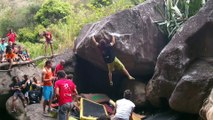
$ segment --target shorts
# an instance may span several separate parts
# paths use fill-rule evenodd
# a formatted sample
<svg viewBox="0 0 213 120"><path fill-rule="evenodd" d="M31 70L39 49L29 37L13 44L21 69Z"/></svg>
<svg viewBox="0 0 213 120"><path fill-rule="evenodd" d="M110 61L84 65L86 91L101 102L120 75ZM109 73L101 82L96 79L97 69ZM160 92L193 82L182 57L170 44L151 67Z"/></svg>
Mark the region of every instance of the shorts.
<svg viewBox="0 0 213 120"><path fill-rule="evenodd" d="M0 51L0 54L4 54L4 51Z"/></svg>
<svg viewBox="0 0 213 120"><path fill-rule="evenodd" d="M24 99L24 95L21 91L17 91L12 95L17 98L18 97L22 99L23 97Z"/></svg>
<svg viewBox="0 0 213 120"><path fill-rule="evenodd" d="M58 116L58 120L66 120L67 115L68 117L68 112L72 110L71 109L74 107L74 103L73 102L69 102L65 104L64 104L59 107Z"/></svg>
<svg viewBox="0 0 213 120"><path fill-rule="evenodd" d="M29 97L29 92L27 92L29 91L25 92L24 96L27 98Z"/></svg>
<svg viewBox="0 0 213 120"><path fill-rule="evenodd" d="M51 86L43 86L43 94L44 100L49 101L51 98L52 100L53 92L53 87Z"/></svg>
<svg viewBox="0 0 213 120"><path fill-rule="evenodd" d="M108 66L108 70L112 72L113 71L116 69L121 70L123 70L125 68L121 61L116 57L115 57L114 61L112 63L108 63L107 66Z"/></svg>
<svg viewBox="0 0 213 120"><path fill-rule="evenodd" d="M54 42L51 40L46 40L47 45L48 44L52 44Z"/></svg>

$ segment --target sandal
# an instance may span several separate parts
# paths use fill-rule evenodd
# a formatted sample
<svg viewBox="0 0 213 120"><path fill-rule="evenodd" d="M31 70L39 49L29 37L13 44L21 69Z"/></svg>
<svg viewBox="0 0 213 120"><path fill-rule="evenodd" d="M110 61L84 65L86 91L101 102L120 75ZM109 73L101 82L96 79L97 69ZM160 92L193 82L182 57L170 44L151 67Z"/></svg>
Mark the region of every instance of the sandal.
<svg viewBox="0 0 213 120"><path fill-rule="evenodd" d="M113 81L110 81L110 86L113 86Z"/></svg>

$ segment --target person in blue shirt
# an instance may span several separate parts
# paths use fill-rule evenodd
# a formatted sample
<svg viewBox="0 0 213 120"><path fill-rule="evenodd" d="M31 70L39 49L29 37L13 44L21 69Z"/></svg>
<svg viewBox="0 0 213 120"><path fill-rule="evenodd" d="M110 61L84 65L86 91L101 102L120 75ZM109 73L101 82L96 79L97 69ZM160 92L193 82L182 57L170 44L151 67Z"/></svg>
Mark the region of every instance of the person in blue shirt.
<svg viewBox="0 0 213 120"><path fill-rule="evenodd" d="M1 39L0 50L0 62L3 62L3 59L5 54L6 48L8 44L6 43L4 38Z"/></svg>

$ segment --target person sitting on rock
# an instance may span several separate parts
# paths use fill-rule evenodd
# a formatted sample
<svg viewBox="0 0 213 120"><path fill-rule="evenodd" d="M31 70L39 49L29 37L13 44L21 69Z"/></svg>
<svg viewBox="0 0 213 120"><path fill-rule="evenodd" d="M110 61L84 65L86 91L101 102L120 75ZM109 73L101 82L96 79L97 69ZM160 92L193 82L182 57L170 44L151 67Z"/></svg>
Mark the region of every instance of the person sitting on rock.
<svg viewBox="0 0 213 120"><path fill-rule="evenodd" d="M12 112L16 112L16 109L15 102L18 98L19 97L22 101L24 105L25 108L27 104L26 105L26 101L24 95L21 90L22 90L22 84L18 77L16 76L15 75L12 79L13 83L9 86L11 90L13 93L12 109Z"/></svg>
<svg viewBox="0 0 213 120"><path fill-rule="evenodd" d="M24 80L22 82L23 91L22 91L24 94L28 104L29 102L29 94L30 88L32 84L32 82L29 78L29 76L25 74L23 77L24 77Z"/></svg>
<svg viewBox="0 0 213 120"><path fill-rule="evenodd" d="M41 103L40 102L41 99L40 98L41 94L39 90L38 90L36 85L34 84L32 84L32 90L29 91L29 104Z"/></svg>
<svg viewBox="0 0 213 120"><path fill-rule="evenodd" d="M11 70L13 62L17 60L18 59L16 54L14 53L13 52L11 48L9 46L6 50L6 60L10 63L9 68L9 70Z"/></svg>
<svg viewBox="0 0 213 120"><path fill-rule="evenodd" d="M110 85L113 85L112 77L112 73L115 69L116 68L123 71L128 77L128 79L132 80L135 79L135 78L131 76L125 67L122 63L115 55L114 50L113 52L113 47L115 43L115 38L116 37L112 36L112 39L110 43L108 43L106 37L102 37L105 39L102 39L98 42L96 41L95 36L92 36L92 40L95 44L97 46L100 48L104 61L107 65L108 69L108 75L110 83ZM106 36L104 32L103 35L104 36Z"/></svg>
<svg viewBox="0 0 213 120"><path fill-rule="evenodd" d="M115 116L111 118L113 119L111 120L130 120L130 119L132 116L133 111L135 107L135 104L130 100L132 95L132 93L128 88L126 91L125 89L123 96L125 98L116 101L115 108Z"/></svg>
<svg viewBox="0 0 213 120"><path fill-rule="evenodd" d="M27 59L24 54L24 50L23 50L22 46L18 46L17 53L17 54L20 58L22 61L26 61Z"/></svg>
<svg viewBox="0 0 213 120"><path fill-rule="evenodd" d="M40 100L42 97L42 88L43 90L42 83L39 81L38 81L36 77L33 77L33 80L32 85L35 85L37 90L40 91Z"/></svg>
<svg viewBox="0 0 213 120"><path fill-rule="evenodd" d="M6 43L4 38L1 39L0 50L0 62L3 62L4 61L4 57L6 50L6 48L8 44Z"/></svg>

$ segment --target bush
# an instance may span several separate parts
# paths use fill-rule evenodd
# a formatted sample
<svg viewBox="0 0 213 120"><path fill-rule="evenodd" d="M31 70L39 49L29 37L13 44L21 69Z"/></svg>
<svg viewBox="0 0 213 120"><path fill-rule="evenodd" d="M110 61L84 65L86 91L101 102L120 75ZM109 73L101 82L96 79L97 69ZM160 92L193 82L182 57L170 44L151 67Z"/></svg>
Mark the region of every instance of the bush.
<svg viewBox="0 0 213 120"><path fill-rule="evenodd" d="M40 24L41 24L46 27L50 25L51 24L55 24L59 22L60 21L66 22L66 17L69 15L70 11L70 7L69 3L58 1L60 0L50 0L48 1L42 5L41 9L38 11L34 17L36 22Z"/></svg>
<svg viewBox="0 0 213 120"><path fill-rule="evenodd" d="M23 42L30 42L35 43L40 41L40 35L45 29L42 25L38 25L34 28L28 28L30 27L23 28L18 30L18 41Z"/></svg>
<svg viewBox="0 0 213 120"><path fill-rule="evenodd" d="M160 7L157 7L160 13L166 13L162 15L165 19L164 21L159 21L157 22L160 27L160 28L164 34L166 34L169 40L170 40L183 23L190 17L196 14L199 9L204 5L206 0L165 0L165 6L164 10L160 9Z"/></svg>
<svg viewBox="0 0 213 120"><path fill-rule="evenodd" d="M33 31L34 30L32 30L29 28L21 28L23 29L19 29L18 32L18 41L23 42L29 41L30 42L35 42L36 36Z"/></svg>

